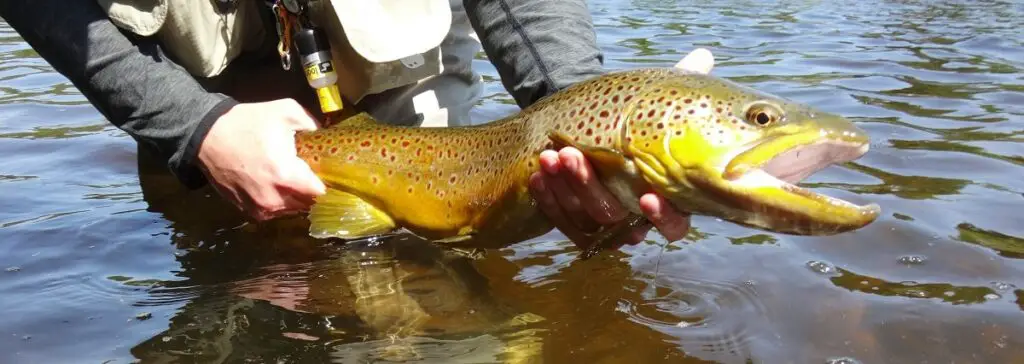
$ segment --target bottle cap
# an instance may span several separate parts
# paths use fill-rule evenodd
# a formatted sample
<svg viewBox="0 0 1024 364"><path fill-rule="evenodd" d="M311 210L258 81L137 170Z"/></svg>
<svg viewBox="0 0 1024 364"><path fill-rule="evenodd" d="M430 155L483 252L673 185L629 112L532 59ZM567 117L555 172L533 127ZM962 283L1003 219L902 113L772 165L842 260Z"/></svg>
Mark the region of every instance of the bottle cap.
<svg viewBox="0 0 1024 364"><path fill-rule="evenodd" d="M340 93L336 85L332 84L315 90L318 96L321 109L323 113L331 113L342 109L343 105Z"/></svg>
<svg viewBox="0 0 1024 364"><path fill-rule="evenodd" d="M297 51L303 56L305 56L322 51L330 52L331 47L325 34L319 28L302 28L295 33L293 38Z"/></svg>

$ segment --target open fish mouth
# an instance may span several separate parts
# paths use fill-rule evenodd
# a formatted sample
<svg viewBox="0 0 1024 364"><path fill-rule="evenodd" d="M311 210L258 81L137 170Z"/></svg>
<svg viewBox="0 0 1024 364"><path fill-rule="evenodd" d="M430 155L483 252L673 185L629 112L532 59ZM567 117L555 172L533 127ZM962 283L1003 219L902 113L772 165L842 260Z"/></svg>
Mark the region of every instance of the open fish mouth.
<svg viewBox="0 0 1024 364"><path fill-rule="evenodd" d="M869 150L869 144L848 142L837 140L825 140L794 146L770 157L759 165L744 164L741 170L726 170L724 175L732 175L728 180L731 187L747 192L756 206L749 209L760 213L749 219L748 223L781 232L805 235L824 235L847 231L862 227L875 220L881 211L880 206L874 203L858 205L848 201L814 192L796 185L805 178L829 166L856 160ZM740 154L757 153L760 144ZM746 162L751 161L749 155Z"/></svg>

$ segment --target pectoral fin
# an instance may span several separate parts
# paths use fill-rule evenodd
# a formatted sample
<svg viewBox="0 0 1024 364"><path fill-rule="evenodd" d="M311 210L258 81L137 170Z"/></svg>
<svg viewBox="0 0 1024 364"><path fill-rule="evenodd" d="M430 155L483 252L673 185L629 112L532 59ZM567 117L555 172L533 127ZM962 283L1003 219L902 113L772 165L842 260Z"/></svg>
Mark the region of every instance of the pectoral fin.
<svg viewBox="0 0 1024 364"><path fill-rule="evenodd" d="M320 239L332 237L346 239L352 239L388 233L395 229L396 225L389 215L355 195L335 189L328 188L327 193L318 197L309 214L310 225L309 232L312 237Z"/></svg>

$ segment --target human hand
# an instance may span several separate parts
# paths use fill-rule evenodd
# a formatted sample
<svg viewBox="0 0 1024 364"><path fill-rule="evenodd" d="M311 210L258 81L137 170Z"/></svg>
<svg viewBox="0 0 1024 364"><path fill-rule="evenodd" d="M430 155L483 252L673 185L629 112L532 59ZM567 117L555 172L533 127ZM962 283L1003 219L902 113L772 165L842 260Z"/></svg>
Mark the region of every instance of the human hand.
<svg viewBox="0 0 1024 364"><path fill-rule="evenodd" d="M534 173L530 179L530 189L540 208L552 221L555 226L581 249L587 249L593 242L589 235L604 226L612 225L626 218L629 212L598 180L592 167L577 148L567 147L558 151L546 150L540 154L541 172ZM608 246L616 249L627 243L633 245L643 240L653 225L669 242L683 239L690 228L690 216L674 208L667 200L654 193L648 193L641 196L639 203L642 212L651 223L637 227L616 246ZM692 72L706 74L713 68L714 59L709 50L698 48L690 53L677 63L674 67Z"/></svg>
<svg viewBox="0 0 1024 364"><path fill-rule="evenodd" d="M296 131L317 129L317 124L313 118L302 106L292 99L283 99L267 102L238 104L215 121L200 147L199 160L206 176L221 196L228 200L254 220L261 221L305 210L314 203L315 197L325 193L325 186L304 161L297 157L294 138Z"/></svg>

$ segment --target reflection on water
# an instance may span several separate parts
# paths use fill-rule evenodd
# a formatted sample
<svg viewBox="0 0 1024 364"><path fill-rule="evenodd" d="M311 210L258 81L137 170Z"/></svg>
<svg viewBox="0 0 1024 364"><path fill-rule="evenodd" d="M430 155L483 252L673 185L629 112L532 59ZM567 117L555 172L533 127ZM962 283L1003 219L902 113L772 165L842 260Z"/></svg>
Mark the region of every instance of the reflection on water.
<svg viewBox="0 0 1024 364"><path fill-rule="evenodd" d="M461 256L403 236L348 244L306 238L301 218L249 225L208 190L188 193L119 131L104 121L69 83L38 58L10 28L0 25L0 226L0 362L245 362L407 361L426 362L844 362L1024 362L1024 226L1020 217L1024 185L1024 8L1019 2L833 1L589 1L609 69L671 65L696 45L711 48L717 59L716 74L852 118L873 136L872 150L861 160L811 176L808 187L855 202L879 202L886 214L863 230L830 238L796 237L764 233L697 216L687 241L668 245L654 233L648 242L580 262L575 248L556 233L476 257ZM480 56L475 64L485 75L486 95L472 116L488 120L515 111L493 68Z"/></svg>

